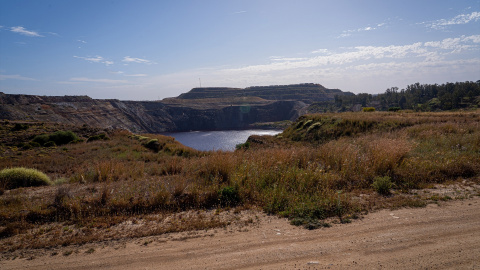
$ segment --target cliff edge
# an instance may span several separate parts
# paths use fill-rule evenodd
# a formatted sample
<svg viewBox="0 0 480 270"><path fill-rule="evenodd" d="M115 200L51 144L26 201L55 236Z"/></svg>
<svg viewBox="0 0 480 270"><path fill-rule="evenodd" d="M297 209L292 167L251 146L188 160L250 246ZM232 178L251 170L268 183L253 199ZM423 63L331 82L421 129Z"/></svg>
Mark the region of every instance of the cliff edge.
<svg viewBox="0 0 480 270"><path fill-rule="evenodd" d="M336 89L327 89L317 84L301 84L303 85L252 87L243 89L235 88L196 88L175 98L170 98L159 101L122 101L114 99L93 99L87 96L43 96L0 93L0 119L23 121L35 121L65 123L115 129L124 129L139 133L157 133L171 131L245 129L258 122L271 122L287 120L294 120L304 113L306 107L313 102L321 100L326 101L333 100L335 95L349 94Z"/></svg>

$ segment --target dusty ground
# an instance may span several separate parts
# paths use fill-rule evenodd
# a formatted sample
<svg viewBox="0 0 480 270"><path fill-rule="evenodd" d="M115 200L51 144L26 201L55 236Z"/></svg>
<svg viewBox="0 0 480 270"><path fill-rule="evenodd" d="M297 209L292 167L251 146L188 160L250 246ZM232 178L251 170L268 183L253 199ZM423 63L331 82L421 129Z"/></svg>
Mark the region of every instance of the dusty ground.
<svg viewBox="0 0 480 270"><path fill-rule="evenodd" d="M269 216L258 213L259 220L249 227L220 229L194 233L181 233L121 241L87 245L47 251L41 256L19 258L0 261L0 269L480 269L480 197L476 196L472 199L442 202L422 208L393 210L384 210L370 214L349 224L335 224L331 227L310 231L290 225L287 220Z"/></svg>

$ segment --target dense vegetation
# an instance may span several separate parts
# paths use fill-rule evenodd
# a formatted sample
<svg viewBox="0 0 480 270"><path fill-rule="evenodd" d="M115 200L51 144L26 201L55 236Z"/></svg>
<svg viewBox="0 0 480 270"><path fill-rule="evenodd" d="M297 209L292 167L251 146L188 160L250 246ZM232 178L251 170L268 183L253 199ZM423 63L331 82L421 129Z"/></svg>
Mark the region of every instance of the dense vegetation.
<svg viewBox="0 0 480 270"><path fill-rule="evenodd" d="M480 111L432 113L370 112L308 115L300 118L277 137L251 137L246 148L241 146L234 152L202 152L183 146L170 137L149 134L137 135L126 131L100 130L29 123L27 128L15 129L15 124L5 122L0 129L0 168L29 167L42 171L56 182L56 186L22 188L2 191L0 198L0 252L22 248L45 247L125 237L142 236L183 230L204 229L227 225L219 215L205 216L205 210L234 208L239 209L257 208L269 213L289 218L295 224L311 229L327 225L325 218L335 217L342 222L346 222L364 212L385 207L422 206L430 200L451 199L447 196L427 198L417 195L417 189L457 180L478 181L480 174ZM82 138L62 146L19 148L41 134L52 134L57 130L70 130ZM151 221L158 225L147 230L139 231L134 228L120 232L113 230L128 221L142 225ZM84 140L90 137L104 133L106 139ZM194 217L184 218L188 210L196 212ZM168 227L159 227L161 222L168 222ZM12 239L28 239L28 241L16 241Z"/></svg>
<svg viewBox="0 0 480 270"><path fill-rule="evenodd" d="M403 110L408 109L418 111L432 111L473 108L474 109L480 107L480 80L475 82L470 81L462 82L440 84L424 84L416 83L408 86L404 89L399 90L398 87L393 87L386 90L384 94L375 95L363 93L354 95L336 95L334 103L329 102L317 103L312 106L311 111L323 112L326 111L345 111L351 109L354 105L358 104L363 107L372 106L379 110L387 111L388 110Z"/></svg>

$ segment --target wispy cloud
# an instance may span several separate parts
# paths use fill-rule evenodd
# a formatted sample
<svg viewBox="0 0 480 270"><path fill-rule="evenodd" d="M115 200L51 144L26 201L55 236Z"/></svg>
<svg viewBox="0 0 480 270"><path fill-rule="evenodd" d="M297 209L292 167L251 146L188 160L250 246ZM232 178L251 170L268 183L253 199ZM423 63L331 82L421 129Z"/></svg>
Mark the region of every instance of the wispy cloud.
<svg viewBox="0 0 480 270"><path fill-rule="evenodd" d="M86 41L78 39L77 42L79 42L84 44L88 43Z"/></svg>
<svg viewBox="0 0 480 270"><path fill-rule="evenodd" d="M26 77L16 74L17 75L12 75L0 74L0 80L15 80L32 81L37 81L37 80L32 78Z"/></svg>
<svg viewBox="0 0 480 270"><path fill-rule="evenodd" d="M275 61L300 61L308 59L306 58L290 57L276 56L272 56L271 55L270 60Z"/></svg>
<svg viewBox="0 0 480 270"><path fill-rule="evenodd" d="M107 66L115 64L113 63L115 62L106 59L101 56L97 56L99 55L92 57L88 57L72 56L75 58L86 60L86 61L94 63L101 63L106 65Z"/></svg>
<svg viewBox="0 0 480 270"><path fill-rule="evenodd" d="M312 51L311 54L328 54L330 53L328 49L319 49Z"/></svg>
<svg viewBox="0 0 480 270"><path fill-rule="evenodd" d="M123 80L105 79L95 79L83 77L73 77L75 78L71 78L70 81L75 82L92 82L96 83L115 84L124 84L129 82L127 80Z"/></svg>
<svg viewBox="0 0 480 270"><path fill-rule="evenodd" d="M375 30L385 26L387 24L385 23L379 23L373 26L368 26L360 28L350 30L346 30L342 32L343 33L339 35L338 38L343 38L351 36L352 34L362 32Z"/></svg>
<svg viewBox="0 0 480 270"><path fill-rule="evenodd" d="M420 23L425 25L426 27L431 28L436 30L440 30L444 29L449 26L454 25L458 25L467 24L471 22L476 22L480 20L480 12L473 12L469 14L462 14L458 15L453 18L449 19L442 19L431 22L426 22Z"/></svg>
<svg viewBox="0 0 480 270"><path fill-rule="evenodd" d="M145 74L125 74L125 72L123 71L114 71L110 72L110 73L118 75L122 75L128 77L145 77L149 75Z"/></svg>
<svg viewBox="0 0 480 270"><path fill-rule="evenodd" d="M120 71L111 71L110 73L113 74L122 75L126 72Z"/></svg>
<svg viewBox="0 0 480 270"><path fill-rule="evenodd" d="M155 64L155 62L148 60L140 58L136 58L128 56L125 56L122 62L130 63L134 63L149 64Z"/></svg>
<svg viewBox="0 0 480 270"><path fill-rule="evenodd" d="M34 37L44 37L44 36L39 34L38 32L34 31L28 30L21 26L14 26L16 27L11 27L10 30L12 32L27 36Z"/></svg>
<svg viewBox="0 0 480 270"><path fill-rule="evenodd" d="M233 13L235 14L240 14L248 12L243 10L241 11L237 11Z"/></svg>
<svg viewBox="0 0 480 270"><path fill-rule="evenodd" d="M124 76L131 77L145 77L149 75L145 74L129 74L131 75L126 75Z"/></svg>

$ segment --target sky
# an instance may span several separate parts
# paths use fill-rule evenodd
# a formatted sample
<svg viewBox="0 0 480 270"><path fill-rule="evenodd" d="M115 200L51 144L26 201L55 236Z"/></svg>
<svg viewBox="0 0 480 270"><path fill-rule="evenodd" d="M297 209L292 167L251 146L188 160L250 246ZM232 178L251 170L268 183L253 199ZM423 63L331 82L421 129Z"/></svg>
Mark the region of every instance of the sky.
<svg viewBox="0 0 480 270"><path fill-rule="evenodd" d="M480 0L334 0L100 0L0 0L0 91L9 94L54 95L87 95L96 99L155 100L177 96L195 87L240 87L305 83L319 83L326 87L357 93L382 93L389 87L405 88L412 83L441 83L480 80Z"/></svg>

